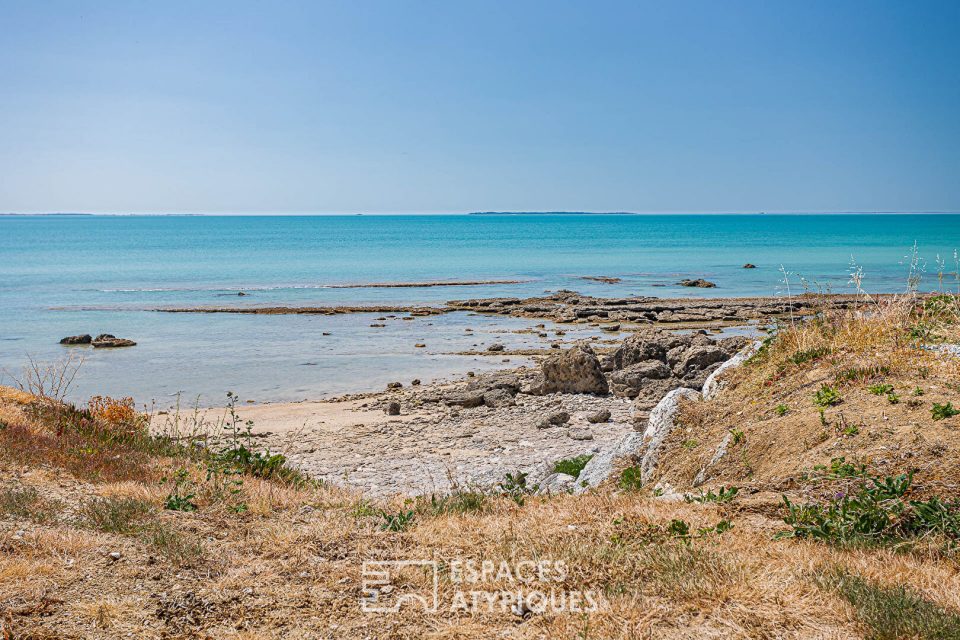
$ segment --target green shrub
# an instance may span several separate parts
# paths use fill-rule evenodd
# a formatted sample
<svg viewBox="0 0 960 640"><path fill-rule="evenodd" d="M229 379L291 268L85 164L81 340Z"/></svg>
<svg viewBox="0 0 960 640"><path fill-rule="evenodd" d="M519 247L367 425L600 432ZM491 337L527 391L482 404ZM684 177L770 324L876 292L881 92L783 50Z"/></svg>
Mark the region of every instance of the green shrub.
<svg viewBox="0 0 960 640"><path fill-rule="evenodd" d="M622 471L617 485L622 489L630 491L636 491L642 488L642 473L640 467L636 466L632 466L626 468Z"/></svg>
<svg viewBox="0 0 960 640"><path fill-rule="evenodd" d="M786 512L784 521L793 528L777 537L809 538L835 544L854 543L886 543L903 541L934 533L955 541L960 538L960 505L943 502L936 497L926 501L907 500L905 496L912 485L913 472L892 477L873 477L850 493L842 495L826 504L794 505L783 495Z"/></svg>
<svg viewBox="0 0 960 640"><path fill-rule="evenodd" d="M960 414L960 410L958 410L951 405L953 404L949 402L945 404L934 403L932 409L932 416L933 420L937 421L949 418Z"/></svg>
<svg viewBox="0 0 960 640"><path fill-rule="evenodd" d="M892 393L894 391L894 387L887 383L876 383L878 384L871 385L867 387L869 392L875 395L884 395Z"/></svg>
<svg viewBox="0 0 960 640"><path fill-rule="evenodd" d="M785 415L789 412L789 407L784 404L778 404L775 409L776 414L781 417Z"/></svg>
<svg viewBox="0 0 960 640"><path fill-rule="evenodd" d="M814 402L817 406L822 407L834 406L840 403L842 399L837 389L829 385L824 384L814 395Z"/></svg>
<svg viewBox="0 0 960 640"><path fill-rule="evenodd" d="M592 454L585 454L576 457L557 461L554 465L553 469L555 473L563 473L574 477L578 477L583 469L593 456Z"/></svg>

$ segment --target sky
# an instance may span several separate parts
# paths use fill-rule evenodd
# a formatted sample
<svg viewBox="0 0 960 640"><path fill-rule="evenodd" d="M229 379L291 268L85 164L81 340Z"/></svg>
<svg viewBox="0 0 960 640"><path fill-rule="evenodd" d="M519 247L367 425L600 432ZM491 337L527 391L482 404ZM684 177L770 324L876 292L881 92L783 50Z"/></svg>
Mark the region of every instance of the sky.
<svg viewBox="0 0 960 640"><path fill-rule="evenodd" d="M0 0L0 212L189 213L424 213L491 211L775 212L808 211L960 211L960 2L810 1L428 1L418 0L325 2Z"/></svg>

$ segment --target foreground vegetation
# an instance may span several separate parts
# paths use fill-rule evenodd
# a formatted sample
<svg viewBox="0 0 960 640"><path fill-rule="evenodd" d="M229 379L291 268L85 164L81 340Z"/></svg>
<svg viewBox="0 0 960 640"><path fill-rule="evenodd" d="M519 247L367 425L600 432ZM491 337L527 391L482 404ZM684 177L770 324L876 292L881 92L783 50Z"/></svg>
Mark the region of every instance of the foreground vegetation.
<svg viewBox="0 0 960 640"><path fill-rule="evenodd" d="M304 478L280 453L259 450L250 428L230 408L216 425L144 416L126 399L95 398L82 409L63 404L49 394L0 389L0 638L214 637L219 638L387 637L396 638L692 638L960 638L960 489L956 484L960 419L946 407L960 406L960 370L955 360L927 347L957 339L957 297L903 298L784 324L753 360L733 375L718 399L685 406L655 487L628 466L607 486L585 495L534 496L523 474L512 474L492 489L465 488L450 495L376 501ZM596 593L601 606L595 611L536 611L503 607L450 610L459 587L450 563L459 560L564 562L566 574L543 588ZM413 606L394 613L365 613L360 609L364 560L437 560L440 611L427 614ZM517 583L494 572L468 588L488 592L517 590ZM417 570L403 576L405 590L430 592L431 575ZM726 438L728 453L707 471L703 487L692 483ZM556 461L558 471L579 471L586 458ZM664 482L687 497L673 500Z"/></svg>

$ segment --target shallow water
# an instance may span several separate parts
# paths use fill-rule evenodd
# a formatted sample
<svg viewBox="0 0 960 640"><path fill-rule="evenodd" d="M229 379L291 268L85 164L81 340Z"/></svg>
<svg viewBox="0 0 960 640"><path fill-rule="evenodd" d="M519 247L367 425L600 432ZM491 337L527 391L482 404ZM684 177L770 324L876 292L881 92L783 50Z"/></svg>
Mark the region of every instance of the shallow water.
<svg viewBox="0 0 960 640"><path fill-rule="evenodd" d="M865 269L864 287L872 291L902 291L906 282L905 256L915 241L928 264L922 288L935 289L935 255L950 256L960 247L960 215L677 216L529 215L517 216L130 217L70 216L0 216L0 368L15 375L30 356L47 363L71 352L87 354L73 397L107 393L167 404L177 391L208 404L220 402L227 389L260 401L295 400L376 388L392 380L429 379L500 365L499 359L445 355L498 341L514 347L536 342L535 336L510 333L533 325L534 321L451 314L407 321L387 320L385 329L368 327L380 315L318 316L272 316L157 313L149 309L172 306L396 304L437 303L454 298L535 295L562 287L598 296L655 295L664 297L774 295L784 292L780 267L835 291L847 291L851 256ZM65 335L102 332L133 338L140 344L132 349L109 351L62 347L56 342ZM523 280L519 284L458 287L384 288L329 288L333 285L443 280ZM717 289L692 290L674 285L683 277L704 277L717 283ZM621 277L620 283L606 284L581 279L599 275ZM467 325L477 330L475 339L465 333ZM745 261L758 268L742 270ZM801 284L792 276L794 292Z"/></svg>

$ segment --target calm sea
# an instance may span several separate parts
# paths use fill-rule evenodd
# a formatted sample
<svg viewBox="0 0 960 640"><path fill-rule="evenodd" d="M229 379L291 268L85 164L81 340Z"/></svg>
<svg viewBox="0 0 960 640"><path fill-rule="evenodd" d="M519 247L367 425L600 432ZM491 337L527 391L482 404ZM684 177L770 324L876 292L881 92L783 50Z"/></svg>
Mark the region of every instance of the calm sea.
<svg viewBox="0 0 960 640"><path fill-rule="evenodd" d="M377 316L271 316L156 313L152 309L169 306L300 305L437 302L465 297L524 296L562 288L598 295L693 296L705 293L676 286L681 277L704 277L719 285L707 293L718 296L775 295L784 292L781 264L790 275L795 292L801 275L812 285L847 292L851 259L863 267L865 288L876 292L903 290L907 275L905 259L915 242L927 268L921 288L935 289L938 254L954 272L953 251L960 247L960 215L515 215L507 216L130 217L92 216L0 216L0 369L8 385L29 358L50 363L71 352L85 356L73 395L77 400L93 394L132 395L139 401L169 405L179 392L204 404L220 403L227 389L258 401L297 400L376 388L391 380L428 379L500 365L487 359L447 355L498 341L517 347L537 339L514 331L534 324L527 321L454 314L411 321L388 320L384 328L369 327ZM136 348L111 351L63 348L56 342L65 335L104 332L137 340ZM333 285L394 282L522 279L522 284L431 288L329 288ZM615 276L623 280L613 285L583 280L582 276ZM742 270L746 261L758 268Z"/></svg>

